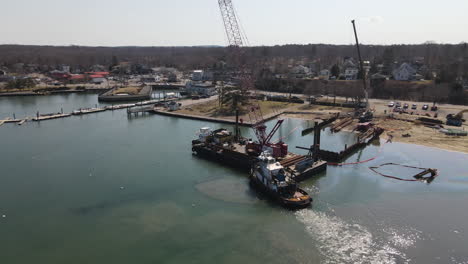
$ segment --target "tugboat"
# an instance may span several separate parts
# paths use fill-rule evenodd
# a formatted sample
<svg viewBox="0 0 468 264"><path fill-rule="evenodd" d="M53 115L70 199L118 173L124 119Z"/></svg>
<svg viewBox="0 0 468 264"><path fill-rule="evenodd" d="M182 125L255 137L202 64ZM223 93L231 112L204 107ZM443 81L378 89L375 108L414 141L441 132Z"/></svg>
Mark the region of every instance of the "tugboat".
<svg viewBox="0 0 468 264"><path fill-rule="evenodd" d="M288 209L298 209L307 207L311 205L312 199L308 194L308 193L298 187L295 181L289 176L286 173L283 166L268 152L262 152L255 162L250 175L250 184L255 187Z"/></svg>

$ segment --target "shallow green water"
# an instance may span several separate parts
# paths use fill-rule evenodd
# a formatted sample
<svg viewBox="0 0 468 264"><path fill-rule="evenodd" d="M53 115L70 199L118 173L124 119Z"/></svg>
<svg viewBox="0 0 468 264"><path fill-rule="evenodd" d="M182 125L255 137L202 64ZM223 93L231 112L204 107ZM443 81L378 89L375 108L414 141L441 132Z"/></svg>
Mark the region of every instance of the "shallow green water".
<svg viewBox="0 0 468 264"><path fill-rule="evenodd" d="M0 263L264 263L468 263L466 247L468 241L468 155L405 144L386 144L377 159L367 164L344 167L329 167L327 172L301 184L314 198L313 208L295 212L286 211L258 197L249 187L243 173L191 156L190 143L199 127L206 126L217 128L217 124L149 115L128 120L125 110L20 125L6 124L0 127L0 215L7 216L0 219ZM97 104L97 95L59 95L57 96L0 98L0 118L16 113L16 117L31 116L38 110L42 112L56 112L63 108L65 112ZM395 181L375 175L367 167L386 162L392 162L440 169L441 175L431 184ZM291 148L311 145L312 136L300 137L300 131L311 124L297 119L287 119L277 137L284 136ZM355 136L345 133L333 136L324 131L322 147L336 151L353 142ZM377 143L354 155L348 161L362 160L375 156L380 147ZM387 167L388 172L400 175L410 175L410 171ZM243 134L251 132L244 128Z"/></svg>

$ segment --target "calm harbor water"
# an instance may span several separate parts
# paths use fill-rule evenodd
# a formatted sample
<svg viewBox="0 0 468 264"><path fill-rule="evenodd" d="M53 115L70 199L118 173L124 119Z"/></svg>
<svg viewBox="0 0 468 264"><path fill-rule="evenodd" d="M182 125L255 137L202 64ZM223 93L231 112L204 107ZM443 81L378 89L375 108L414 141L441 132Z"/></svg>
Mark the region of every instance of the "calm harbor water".
<svg viewBox="0 0 468 264"><path fill-rule="evenodd" d="M199 128L205 126L217 128L218 124L153 115L129 119L124 109L37 123L30 122L21 126L6 124L0 127L0 217L0 246L1 263L248 263L468 263L468 155L412 145L395 143L383 145L374 144L350 157L348 161L364 160L378 154L378 158L370 163L343 167L328 167L327 172L301 184L314 197L313 208L293 212L284 210L259 197L250 189L244 173L192 156L190 143ZM14 114L18 117L33 116L38 110L43 113L73 110L98 104L96 94L0 98L0 119ZM440 176L430 184L396 181L373 174L367 167L392 162L440 169ZM292 151L297 146L309 146L313 136L300 136L301 130L312 124L296 119L287 119L277 137L285 137ZM323 148L336 151L355 141L355 136L347 132L332 136L326 130L323 134ZM412 171L395 167L381 169L396 175L411 175ZM243 133L252 135L249 129L243 129Z"/></svg>

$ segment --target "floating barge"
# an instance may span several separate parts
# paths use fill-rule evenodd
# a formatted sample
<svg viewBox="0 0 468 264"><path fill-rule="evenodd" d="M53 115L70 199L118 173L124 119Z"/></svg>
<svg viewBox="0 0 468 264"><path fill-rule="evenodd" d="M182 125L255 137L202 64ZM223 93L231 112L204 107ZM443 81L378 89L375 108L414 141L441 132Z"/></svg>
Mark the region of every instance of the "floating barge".
<svg viewBox="0 0 468 264"><path fill-rule="evenodd" d="M350 146L345 146L344 150L339 152L335 152L319 149L319 156L323 159L329 162L339 162L343 160L352 154L356 151L366 146L374 140L379 138L384 131L381 127L374 127L359 135L358 138L358 142Z"/></svg>
<svg viewBox="0 0 468 264"><path fill-rule="evenodd" d="M258 156L246 154L245 145L241 145L238 143L233 144L228 147L216 146L209 146L201 143L192 145L192 152L198 156L216 162L241 170L246 172L250 171ZM304 162L309 158L305 155L299 155L291 153L287 153L289 154L282 160L280 162L293 179L298 182L306 180L317 174L326 170L328 162L320 160L308 163L310 164L305 168L300 167L302 162Z"/></svg>
<svg viewBox="0 0 468 264"><path fill-rule="evenodd" d="M252 151L251 144L253 143L243 138L239 138L238 133L234 137L231 132L224 129L220 129L213 131L207 128L200 129L199 139L192 141L192 152L197 155L206 159L236 168L245 171L250 171L260 153ZM280 151L284 152L277 159L291 178L298 182L306 180L313 176L326 170L327 166L327 162L319 159L320 132L321 126L316 122L313 148L302 148L310 151L308 155L298 155L287 151L287 145L280 150L273 147L273 153Z"/></svg>

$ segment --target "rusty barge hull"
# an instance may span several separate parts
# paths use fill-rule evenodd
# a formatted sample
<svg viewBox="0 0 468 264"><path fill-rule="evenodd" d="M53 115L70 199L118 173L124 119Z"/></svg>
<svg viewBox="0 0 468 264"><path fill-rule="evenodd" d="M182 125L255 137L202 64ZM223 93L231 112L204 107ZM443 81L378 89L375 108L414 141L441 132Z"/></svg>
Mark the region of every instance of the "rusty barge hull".
<svg viewBox="0 0 468 264"><path fill-rule="evenodd" d="M299 182L310 179L311 178L327 170L327 162L325 161L320 160L320 161L315 162L313 166L300 173L296 174L296 175L294 178L295 181Z"/></svg>
<svg viewBox="0 0 468 264"><path fill-rule="evenodd" d="M366 141L359 142L350 146L344 150L340 152L336 152L328 151L320 149L319 154L319 155L322 159L327 161L330 162L340 162L347 158L360 149L365 147L373 141L377 139L379 139L380 136L383 132L383 130L379 130L374 133L374 134L370 136L368 140Z"/></svg>
<svg viewBox="0 0 468 264"><path fill-rule="evenodd" d="M192 147L192 152L202 158L246 172L250 172L257 157L238 151L220 147L214 148L207 147L203 144L194 144ZM281 163L286 162L285 167L287 171L291 174L294 180L298 182L306 180L322 172L326 171L327 167L327 162L323 161L317 161L310 167L300 172L295 169L295 164L300 161L304 160L306 156L291 154L293 156L282 161Z"/></svg>
<svg viewBox="0 0 468 264"><path fill-rule="evenodd" d="M224 148L220 148L214 149L207 147L202 144L198 145L192 145L192 152L198 156L215 162L235 168L247 172L251 169L255 159L255 157L247 155L248 154Z"/></svg>

